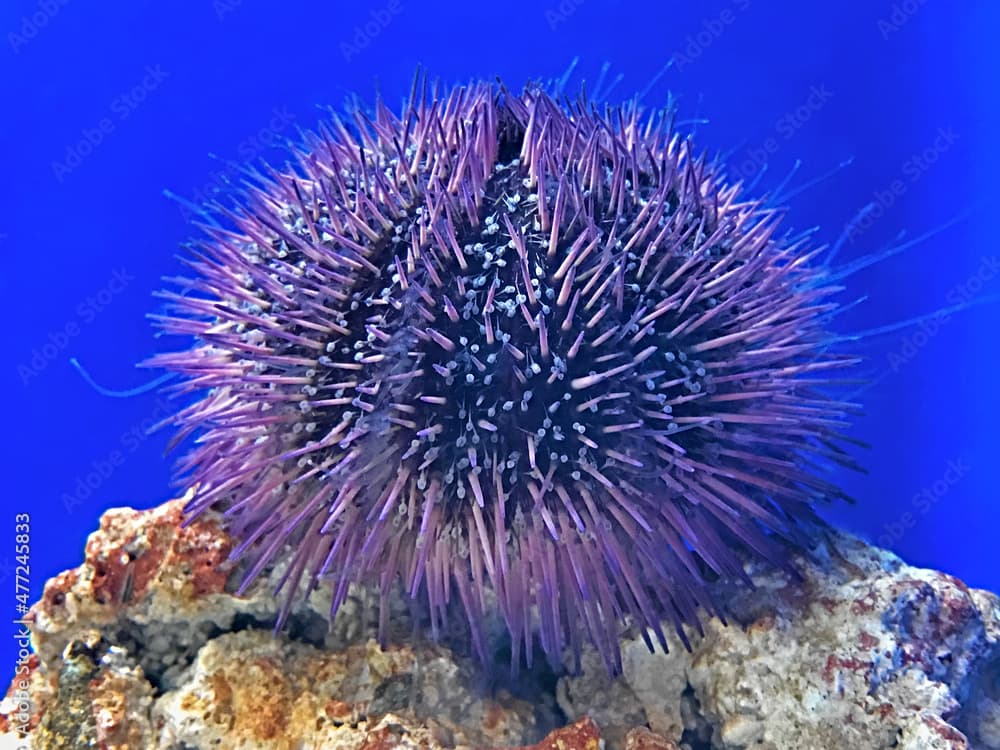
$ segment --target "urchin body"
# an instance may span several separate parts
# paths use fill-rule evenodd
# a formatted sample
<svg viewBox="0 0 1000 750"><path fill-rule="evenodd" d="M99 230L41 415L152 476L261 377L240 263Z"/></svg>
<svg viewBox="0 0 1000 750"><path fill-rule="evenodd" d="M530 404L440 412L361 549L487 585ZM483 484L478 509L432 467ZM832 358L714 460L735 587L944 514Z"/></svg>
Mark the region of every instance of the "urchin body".
<svg viewBox="0 0 1000 750"><path fill-rule="evenodd" d="M645 116L637 105L600 112L584 102L558 102L536 87L517 95L497 86L476 84L441 94L418 85L400 117L379 104L374 115L309 136L287 172L270 171L228 217L232 230L212 229L193 259L195 295L169 295L179 312L162 320L168 330L198 337L194 350L162 355L155 362L188 375L184 388L205 394L175 418L183 433L201 436L182 466L199 488L190 512L222 506L251 561L247 579L288 554L287 587L330 579L337 609L352 582L372 585L385 597L396 586L428 605L435 631L451 600L460 599L477 641L489 590L512 635L515 654L537 634L545 651L554 656L589 639L615 670L620 624L629 619L663 639L660 622L697 626L699 609L718 614L708 577L741 577L745 550L783 562L782 540L807 544L817 502L841 495L818 475L815 463L846 461L838 444L845 406L825 395L827 373L850 361L828 350L825 321L836 305L802 247L777 238L777 216L723 183L687 141L672 134L668 113Z"/></svg>

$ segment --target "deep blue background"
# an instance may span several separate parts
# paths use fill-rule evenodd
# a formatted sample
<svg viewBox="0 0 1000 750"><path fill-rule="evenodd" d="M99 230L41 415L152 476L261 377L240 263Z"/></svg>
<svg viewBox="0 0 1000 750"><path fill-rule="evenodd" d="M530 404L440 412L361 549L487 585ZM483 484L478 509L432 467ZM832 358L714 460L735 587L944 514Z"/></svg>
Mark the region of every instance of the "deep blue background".
<svg viewBox="0 0 1000 750"><path fill-rule="evenodd" d="M682 118L708 118L697 130L700 143L742 165L773 138L766 185L775 185L798 157L804 165L792 184L801 184L853 156L854 164L792 199L789 221L800 229L820 223L822 240L832 241L860 208L900 180L892 205L840 254L844 261L878 250L903 230L916 235L972 208L972 216L915 248L850 278L852 293L871 299L839 321L844 332L874 327L940 308L982 276L979 298L1000 292L996 214L1000 110L996 99L998 5L985 2L889 2L808 3L758 0L630 3L596 0L483 3L374 2L293 4L255 1L4 3L0 45L2 189L0 282L8 327L3 363L5 495L0 531L0 606L13 608L14 513L32 513L31 600L38 598L43 580L80 561L84 542L104 508L125 505L149 507L171 497L165 434L137 437L159 408L154 394L118 401L96 394L70 367L75 355L108 387L129 388L148 377L131 366L164 346L143 316L156 308L160 277L180 271L174 253L192 231L179 204L162 196L165 188L194 198L222 182L230 160L281 156L269 126L287 138L324 116L318 105L341 105L352 91L370 98L377 84L390 104L402 100L418 62L448 82L499 75L512 84L560 74L575 54L591 80L604 60L625 76L619 94L641 90L672 56L676 64L649 98L662 103L668 87L679 97ZM1000 393L995 384L1000 306L986 305L956 315L926 340L911 329L866 342L867 368L882 380L863 394L867 414L851 433L873 446L861 456L871 473L840 478L860 503L833 513L838 521L894 548L913 563L943 568L977 586L1000 590L998 556L1000 463L996 459ZM80 480L117 456L121 460L87 497L77 491ZM100 142L85 155L81 140L104 129ZM912 161L929 148L934 164Z"/></svg>

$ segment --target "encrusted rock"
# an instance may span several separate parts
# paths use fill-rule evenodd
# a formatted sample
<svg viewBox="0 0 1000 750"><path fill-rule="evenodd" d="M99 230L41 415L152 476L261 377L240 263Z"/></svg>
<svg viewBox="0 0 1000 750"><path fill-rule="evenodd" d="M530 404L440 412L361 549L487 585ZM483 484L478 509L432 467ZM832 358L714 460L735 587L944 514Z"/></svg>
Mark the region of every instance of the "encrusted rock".
<svg viewBox="0 0 1000 750"><path fill-rule="evenodd" d="M601 739L600 730L596 723L588 717L583 717L569 725L554 731L539 743L523 750L601 750L603 743Z"/></svg>
<svg viewBox="0 0 1000 750"><path fill-rule="evenodd" d="M378 613L366 603L365 592L353 592L331 627L329 592L323 586L293 610L286 630L275 636L271 630L282 601L271 594L283 570L269 568L239 596L235 593L242 572L227 561L234 542L210 514L184 527L181 499L151 510L111 509L102 516L100 527L87 541L84 564L51 579L28 616L34 650L0 704L0 749L63 750L94 747L103 750L174 750L179 747L245 750L309 747L375 749L410 745L423 748L518 746L539 740L557 723L554 702L536 704L491 687L470 661L441 646L420 642L381 649L372 640ZM406 606L395 600L392 618L397 632L410 633Z"/></svg>
<svg viewBox="0 0 1000 750"><path fill-rule="evenodd" d="M84 564L47 581L41 600L31 609L33 644L43 663L51 663L82 630L95 629L109 633L129 626L135 638L147 645L183 650L183 644L155 644L157 632L170 632L173 637L200 644L211 627L227 628L237 613L268 610L269 606L258 602L252 597L237 599L224 591L233 567L226 561L233 541L220 530L214 517L201 518L186 526L181 525L184 500L175 500L145 512L122 507L105 511L98 530L87 539Z"/></svg>
<svg viewBox="0 0 1000 750"><path fill-rule="evenodd" d="M627 733L624 746L625 750L679 750L678 745L674 742L644 727L635 727Z"/></svg>
<svg viewBox="0 0 1000 750"><path fill-rule="evenodd" d="M218 636L201 649L194 664L181 677L179 687L159 697L153 709L154 720L161 729L160 743L163 747L252 748L282 750L286 748L355 746L387 714L407 718L411 732L419 725L438 738L435 744L486 747L519 745L525 738L540 735L533 706L507 696L481 697L477 678L469 664L459 665L445 649L380 648L373 640L331 653L256 629Z"/></svg>
<svg viewBox="0 0 1000 750"><path fill-rule="evenodd" d="M395 628L385 650L372 641L377 614L356 591L329 627L329 592L322 586L292 611L287 628L276 636L270 631L282 602L271 593L283 570L269 570L237 596L240 571L227 561L233 542L210 514L182 527L182 500L149 511L109 510L87 544L84 564L51 580L28 617L35 655L25 659L0 706L0 749L59 750L94 748L105 750L288 750L311 747L339 750L439 749L529 746L538 750L670 750L880 750L1000 750L1000 599L939 572L909 568L893 555L841 534L800 562L804 582L761 566L747 567L757 589L719 590L736 616L729 627L708 620L689 654L673 636L669 654L650 654L641 638L623 639L623 676L610 681L596 655L585 652L580 675L560 679L553 697L551 683L532 674L534 691L512 683L517 696L498 687L466 657L413 637L406 606L396 600L390 619Z"/></svg>
<svg viewBox="0 0 1000 750"><path fill-rule="evenodd" d="M61 666L54 678L54 690L45 694L49 704L46 711L35 711L40 718L32 734L34 746L50 750L73 750L77 748L94 747L103 750L129 750L149 747L153 736L150 718L153 690L140 669L123 649L113 646L96 631L90 631L80 638L69 643L61 657Z"/></svg>
<svg viewBox="0 0 1000 750"><path fill-rule="evenodd" d="M909 567L892 554L845 535L835 535L808 560L799 559L805 582L790 582L787 575L760 566L748 568L757 590L731 593L729 599L743 627L707 621L704 637L694 637L691 654L673 637L670 654L651 654L639 638L623 644L624 676L611 683L592 661L581 676L564 679L559 691L560 704L570 717L589 713L624 719L603 725L609 739L629 730L639 708L652 729L670 739L697 747L765 750L847 748L914 750L1000 749L1000 680L1000 600L994 594L970 589L948 574ZM705 737L704 723L711 726L711 738Z"/></svg>
<svg viewBox="0 0 1000 750"><path fill-rule="evenodd" d="M33 606L27 619L32 621L32 644L44 665L55 662L69 642L87 630L96 630L120 644L130 646L148 675L162 686L171 686L176 672L191 663L199 648L218 633L249 627L271 628L280 605L272 593L284 569L268 568L239 595L235 594L243 572L227 559L234 545L214 514L205 514L187 525L182 525L184 498L143 512L129 508L109 508L101 518L99 529L88 538L83 565L60 574L46 583L41 600ZM376 611L366 603L367 593L352 591L333 624L329 625L330 587L320 587L293 609L288 628L294 637L335 649L363 639L375 631ZM393 621L401 631L406 632L407 616L404 604L394 600Z"/></svg>

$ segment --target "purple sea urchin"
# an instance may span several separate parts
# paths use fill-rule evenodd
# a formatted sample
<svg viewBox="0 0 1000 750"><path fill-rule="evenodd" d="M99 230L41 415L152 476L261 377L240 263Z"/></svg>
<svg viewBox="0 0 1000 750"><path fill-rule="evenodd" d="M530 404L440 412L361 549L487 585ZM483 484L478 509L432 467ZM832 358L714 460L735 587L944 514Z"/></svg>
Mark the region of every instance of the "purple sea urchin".
<svg viewBox="0 0 1000 750"><path fill-rule="evenodd" d="M160 321L166 331L198 337L195 349L156 356L154 363L187 376L180 389L205 394L174 417L181 434L200 437L180 467L197 488L190 513L223 507L241 544L234 554L250 556L247 581L279 558L289 563L283 582L289 596L324 577L333 580L335 611L353 582L371 585L385 598L395 585L427 603L435 632L454 594L463 604L479 653L487 651L478 630L490 590L512 636L515 660L536 634L550 656L590 639L612 669L619 669L618 627L629 618L664 642L660 621L697 626L699 610L720 614L708 579L742 577L741 556L747 550L783 565L785 543L806 544L818 522L812 506L843 494L819 476L818 463L851 464L839 446L846 406L825 394L829 372L852 362L830 348L825 323L837 306L803 242L778 237L779 214L738 194L672 130L670 112L644 113L637 103L601 112L585 100L559 102L536 86L516 95L501 86L475 84L442 93L420 80L399 118L379 102L371 118L336 119L294 151L295 166L256 175L241 208L221 211L231 228L206 227L209 238L195 248L188 294L165 294L177 310Z"/></svg>

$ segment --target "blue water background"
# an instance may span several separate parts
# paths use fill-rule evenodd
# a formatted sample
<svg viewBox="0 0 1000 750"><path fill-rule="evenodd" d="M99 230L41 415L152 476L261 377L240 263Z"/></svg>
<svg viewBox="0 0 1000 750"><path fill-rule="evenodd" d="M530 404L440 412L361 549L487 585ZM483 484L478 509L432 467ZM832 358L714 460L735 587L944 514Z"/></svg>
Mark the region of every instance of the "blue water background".
<svg viewBox="0 0 1000 750"><path fill-rule="evenodd" d="M762 0L626 3L607 0L474 2L270 3L262 1L123 2L6 2L0 16L2 188L0 285L9 326L2 370L6 411L2 454L6 479L0 529L0 616L15 619L15 513L30 513L30 601L38 598L45 579L80 562L85 540L106 507L151 507L173 496L163 433L147 437L143 429L164 412L157 394L114 400L95 393L69 365L78 357L102 384L126 389L148 378L132 365L163 348L144 316L160 307L150 294L181 269L175 254L193 231L180 204L163 196L164 188L196 199L236 174L227 164L250 157L282 159L279 142L324 117L319 105L341 106L353 91L371 100L376 84L390 105L403 99L418 63L448 82L499 75L516 87L529 78L557 76L579 54L581 73L592 82L604 60L625 77L615 92L622 96L643 88L671 57L676 63L648 99L663 103L668 88L678 96L681 118L708 120L697 126L699 142L711 153L732 152L733 167L749 175L766 159L770 169L760 184L774 187L800 158L795 187L853 157L853 164L792 199L788 221L794 227L822 226L819 238L833 242L862 205L877 199L880 214L840 252L844 263L880 249L903 231L915 236L971 209L971 216L906 253L849 278L852 296L870 299L838 320L841 332L859 331L1000 292L1000 248L997 229L1000 113L997 97L999 5L985 2L766 2ZM865 343L866 371L881 379L861 396L867 409L850 434L872 446L858 454L870 473L837 477L860 502L828 514L839 523L891 547L913 563L948 570L971 585L1000 590L997 438L1000 305L986 305L950 317L934 330L908 329ZM4 665L13 659L11 639L3 637Z"/></svg>

